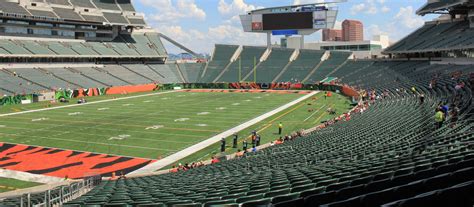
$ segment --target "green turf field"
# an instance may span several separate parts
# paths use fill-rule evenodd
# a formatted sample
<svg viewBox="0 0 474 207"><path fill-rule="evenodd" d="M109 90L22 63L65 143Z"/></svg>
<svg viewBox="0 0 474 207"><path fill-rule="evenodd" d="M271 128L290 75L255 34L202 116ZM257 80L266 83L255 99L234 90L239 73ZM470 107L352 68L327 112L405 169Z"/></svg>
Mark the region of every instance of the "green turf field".
<svg viewBox="0 0 474 207"><path fill-rule="evenodd" d="M0 141L25 144L111 154L150 158L163 157L192 145L262 114L302 96L301 94L247 93L211 93L174 92L170 93L98 103L24 114L19 114L0 118ZM25 108L17 108L13 107L2 108L2 113L25 110ZM42 105L31 105L29 109L46 107ZM107 97L102 97L94 99L103 99Z"/></svg>
<svg viewBox="0 0 474 207"><path fill-rule="evenodd" d="M348 111L352 108L350 100L345 96L337 94L333 94L333 97L324 98L324 93L321 92L309 99L272 116L238 133L239 135L238 149L242 149L242 141L247 138L250 148L251 144L249 134L254 130L258 131L262 138L261 144L268 143L279 138L277 134L277 126L279 122L282 122L284 127L283 131L283 135L302 129L307 129L315 126L326 120L331 119ZM177 162L178 163L189 163L202 160L207 160L212 156L219 152L220 143L217 143L209 147ZM232 148L232 137L227 137L226 142L227 148L226 153L233 153L237 151L237 149ZM326 110L330 107L336 110L336 115L330 115Z"/></svg>
<svg viewBox="0 0 474 207"><path fill-rule="evenodd" d="M43 184L32 182L23 181L9 178L6 178L0 177L0 193L11 191L15 190L20 189L28 188L40 185L42 185Z"/></svg>

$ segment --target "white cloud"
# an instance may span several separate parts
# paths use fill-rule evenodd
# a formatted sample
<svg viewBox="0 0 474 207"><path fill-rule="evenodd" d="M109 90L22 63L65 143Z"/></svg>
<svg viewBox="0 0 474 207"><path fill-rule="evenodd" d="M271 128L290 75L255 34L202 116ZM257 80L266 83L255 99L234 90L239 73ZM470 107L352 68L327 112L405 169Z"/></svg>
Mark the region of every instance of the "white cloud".
<svg viewBox="0 0 474 207"><path fill-rule="evenodd" d="M361 12L366 8L366 5L364 3L360 3L360 4L353 5L350 10L350 13L353 15L359 14Z"/></svg>
<svg viewBox="0 0 474 207"><path fill-rule="evenodd" d="M382 12L384 13L388 13L390 10L390 8L386 6L383 6L381 9Z"/></svg>
<svg viewBox="0 0 474 207"><path fill-rule="evenodd" d="M228 3L227 4L226 0L220 0L218 4L218 10L221 15L228 16L233 16L241 14L244 14L249 11L256 9L257 7L253 5L247 4L243 1L245 0L232 0L232 2Z"/></svg>
<svg viewBox="0 0 474 207"><path fill-rule="evenodd" d="M171 0L139 0L142 5L151 7L157 11L152 14L146 16L148 20L159 22L176 22L181 19L190 18L200 20L205 20L206 14L203 9L199 8L196 4L194 0L177 0L172 2Z"/></svg>
<svg viewBox="0 0 474 207"><path fill-rule="evenodd" d="M402 25L403 26L407 28L412 29L419 27L424 24L424 21L422 17L416 15L414 10L412 6L409 6L405 7L400 7L400 9L399 11L394 18L395 20L399 21Z"/></svg>
<svg viewBox="0 0 474 207"><path fill-rule="evenodd" d="M294 0L293 3L293 5L300 5L305 4L318 3L322 3L326 0Z"/></svg>

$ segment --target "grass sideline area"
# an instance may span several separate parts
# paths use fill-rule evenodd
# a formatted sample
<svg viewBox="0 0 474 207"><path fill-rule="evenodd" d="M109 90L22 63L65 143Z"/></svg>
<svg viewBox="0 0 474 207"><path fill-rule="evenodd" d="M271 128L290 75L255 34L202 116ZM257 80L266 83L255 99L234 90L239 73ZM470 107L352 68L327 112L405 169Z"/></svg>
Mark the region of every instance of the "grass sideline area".
<svg viewBox="0 0 474 207"><path fill-rule="evenodd" d="M166 156L204 140L212 136L269 111L304 95L302 94L253 93L185 92L175 92L162 94L91 104L15 115L0 118L0 141L4 142L51 147L83 151L154 159ZM118 96L94 97L87 98L89 102L120 97ZM40 105L32 105L20 110L25 110L45 107ZM76 104L73 99L70 104ZM141 94L130 94L134 96Z"/></svg>
<svg viewBox="0 0 474 207"><path fill-rule="evenodd" d="M41 183L37 183L33 182L23 181L15 179L9 178L0 177L0 193L2 193L20 189L28 188L37 186L42 185Z"/></svg>
<svg viewBox="0 0 474 207"><path fill-rule="evenodd" d="M289 108L266 119L238 133L239 135L238 148L236 149L232 148L233 137L226 137L226 154L236 153L238 149L242 149L242 143L244 139L247 139L249 150L251 147L251 140L249 136L254 129L261 135L261 144L269 143L279 138L277 134L277 127L279 122L283 122L283 135L302 129L307 129L318 125L322 122L336 117L352 109L351 102L349 98L339 94L333 93L333 97L324 98L324 92L320 92L311 98L299 104ZM220 151L220 142L211 146L179 161L175 164L181 163L184 164L203 160L207 160ZM336 110L336 115L330 115L326 110L330 107ZM170 169L172 165L165 167ZM309 110L313 108L313 112Z"/></svg>

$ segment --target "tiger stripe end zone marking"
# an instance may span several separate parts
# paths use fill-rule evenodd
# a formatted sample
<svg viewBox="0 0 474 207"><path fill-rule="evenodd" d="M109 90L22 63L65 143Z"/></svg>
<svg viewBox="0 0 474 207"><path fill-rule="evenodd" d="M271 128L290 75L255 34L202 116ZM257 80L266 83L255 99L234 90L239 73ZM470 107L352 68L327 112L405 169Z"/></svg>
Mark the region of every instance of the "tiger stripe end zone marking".
<svg viewBox="0 0 474 207"><path fill-rule="evenodd" d="M140 95L134 96L124 97L113 99L109 99L91 102L89 102L82 104L75 104L60 106L55 107L47 108L32 110L17 112L4 114L0 114L0 117L14 116L15 115L25 114L37 112L46 111L58 109L75 107L87 105L102 103L124 100L144 97L153 96L171 93L177 92L181 92L183 90L176 90L172 91L169 91L154 93ZM109 108L101 108L106 110Z"/></svg>
<svg viewBox="0 0 474 207"><path fill-rule="evenodd" d="M148 173L152 173L176 162L186 157L206 148L211 145L220 141L224 137L229 137L234 133L245 129L274 115L291 107L296 105L301 102L319 93L319 91L313 91L299 98L266 113L241 124L221 133L201 142L184 149L155 162L135 171L131 172L130 175L144 174Z"/></svg>

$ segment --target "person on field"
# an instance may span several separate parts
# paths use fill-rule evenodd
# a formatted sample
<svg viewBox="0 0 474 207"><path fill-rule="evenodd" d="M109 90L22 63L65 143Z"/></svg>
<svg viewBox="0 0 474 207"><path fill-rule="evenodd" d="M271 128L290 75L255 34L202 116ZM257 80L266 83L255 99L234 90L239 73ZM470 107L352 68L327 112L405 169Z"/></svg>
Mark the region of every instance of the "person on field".
<svg viewBox="0 0 474 207"><path fill-rule="evenodd" d="M218 158L213 156L211 162L211 164L219 163L220 161Z"/></svg>
<svg viewBox="0 0 474 207"><path fill-rule="evenodd" d="M256 146L260 146L261 138L262 137L258 134L256 137Z"/></svg>
<svg viewBox="0 0 474 207"><path fill-rule="evenodd" d="M278 125L278 134L281 135L282 134L283 126L282 122L281 121Z"/></svg>
<svg viewBox="0 0 474 207"><path fill-rule="evenodd" d="M244 152L247 151L248 145L247 141L245 139L243 142L243 150Z"/></svg>
<svg viewBox="0 0 474 207"><path fill-rule="evenodd" d="M224 138L222 138L221 141L221 152L224 152L225 150L226 142Z"/></svg>
<svg viewBox="0 0 474 207"><path fill-rule="evenodd" d="M238 135L239 134L235 133L233 135L233 148L237 148L238 142Z"/></svg>

